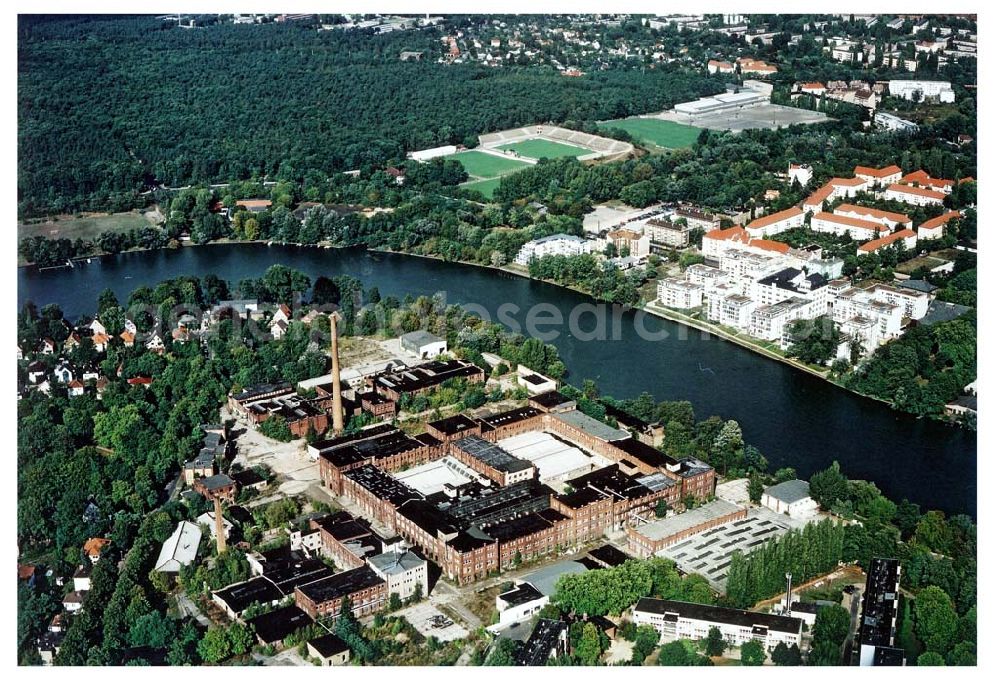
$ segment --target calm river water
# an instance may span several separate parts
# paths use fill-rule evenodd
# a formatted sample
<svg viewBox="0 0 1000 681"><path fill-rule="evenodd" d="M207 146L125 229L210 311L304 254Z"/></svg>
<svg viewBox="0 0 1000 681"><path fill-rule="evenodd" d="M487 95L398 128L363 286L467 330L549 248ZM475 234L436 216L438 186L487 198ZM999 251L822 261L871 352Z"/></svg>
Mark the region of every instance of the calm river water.
<svg viewBox="0 0 1000 681"><path fill-rule="evenodd" d="M588 297L547 284L481 268L402 255L253 244L234 244L126 254L79 264L74 268L40 272L21 267L18 274L18 307L29 299L40 306L57 302L69 318L93 313L98 293L111 287L123 302L135 287L182 275L202 276L213 273L235 284L240 279L259 276L272 264L281 263L315 276L349 274L391 296L444 293L449 303L481 305L494 320L520 325L521 332L532 308L540 331L557 334L544 340L556 344L569 370L569 380L578 385L586 378L594 378L603 393L626 399L647 390L658 400L691 400L700 419L715 414L740 421L746 441L760 448L773 467L793 466L804 479L836 459L848 476L874 481L892 499L908 498L924 507L975 515L976 483L976 434L937 422L915 419L738 346L649 315L638 314L643 333L636 329L636 312L622 314L619 334L612 333L612 313L604 326L610 339L603 341L574 338L567 326L544 323L555 315L569 321L574 307L593 303ZM583 313L578 324L586 333L596 330L594 314ZM657 341L645 339L651 334L664 337Z"/></svg>

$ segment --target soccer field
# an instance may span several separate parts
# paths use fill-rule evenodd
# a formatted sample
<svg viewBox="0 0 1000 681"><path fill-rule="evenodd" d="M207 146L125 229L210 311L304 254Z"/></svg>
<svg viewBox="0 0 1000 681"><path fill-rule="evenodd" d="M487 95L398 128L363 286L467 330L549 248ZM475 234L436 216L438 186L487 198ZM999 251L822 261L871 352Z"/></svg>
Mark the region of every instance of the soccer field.
<svg viewBox="0 0 1000 681"><path fill-rule="evenodd" d="M489 179L463 183L461 187L465 189L476 190L483 194L487 199L492 198L494 190L498 187L501 178L498 177Z"/></svg>
<svg viewBox="0 0 1000 681"><path fill-rule="evenodd" d="M615 128L624 130L636 138L648 143L665 148L682 148L691 146L697 139L701 131L699 128L657 118L626 118L599 123L599 128Z"/></svg>
<svg viewBox="0 0 1000 681"><path fill-rule="evenodd" d="M511 150L522 156L534 159L568 157L566 156L578 157L594 153L594 151L573 145L542 139L531 139L497 147L503 151Z"/></svg>
<svg viewBox="0 0 1000 681"><path fill-rule="evenodd" d="M508 158L472 150L445 157L447 159L458 160L463 166L470 177L479 178L495 178L507 173L526 168L529 163L512 158Z"/></svg>

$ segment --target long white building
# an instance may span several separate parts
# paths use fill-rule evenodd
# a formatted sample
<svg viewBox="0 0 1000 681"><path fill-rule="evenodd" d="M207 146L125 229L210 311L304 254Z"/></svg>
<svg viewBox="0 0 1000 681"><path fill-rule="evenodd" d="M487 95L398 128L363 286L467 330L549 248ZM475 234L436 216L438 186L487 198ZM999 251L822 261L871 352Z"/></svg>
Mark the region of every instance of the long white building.
<svg viewBox="0 0 1000 681"><path fill-rule="evenodd" d="M885 190L884 195L887 200L895 200L914 205L922 206L933 205L942 205L947 195L942 192L908 185L898 184L892 184Z"/></svg>
<svg viewBox="0 0 1000 681"><path fill-rule="evenodd" d="M916 93L919 101L923 101L928 97L935 98L944 103L951 103L955 101L955 95L950 82L944 81L889 80L889 94L911 101Z"/></svg>
<svg viewBox="0 0 1000 681"><path fill-rule="evenodd" d="M753 640L759 641L767 652L772 651L780 642L788 646L801 644L802 621L797 618L677 601L643 598L633 607L632 620L637 626L648 625L659 631L661 644L682 639L699 640L707 638L710 628L717 627L729 646L738 646Z"/></svg>
<svg viewBox="0 0 1000 681"><path fill-rule="evenodd" d="M527 266L533 259L551 255L572 256L593 252L596 242L573 235L559 233L528 242L523 245L515 259L516 263Z"/></svg>
<svg viewBox="0 0 1000 681"><path fill-rule="evenodd" d="M859 241L871 240L888 233L890 228L882 223L822 211L813 215L810 222L810 229L815 232L839 235L848 234L852 240Z"/></svg>

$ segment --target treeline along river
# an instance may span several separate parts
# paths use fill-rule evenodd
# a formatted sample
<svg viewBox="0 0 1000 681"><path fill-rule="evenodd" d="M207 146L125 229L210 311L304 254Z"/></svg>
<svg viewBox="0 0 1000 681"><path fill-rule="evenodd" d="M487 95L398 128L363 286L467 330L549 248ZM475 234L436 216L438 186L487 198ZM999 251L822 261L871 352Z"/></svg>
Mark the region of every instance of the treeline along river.
<svg viewBox="0 0 1000 681"><path fill-rule="evenodd" d="M444 294L448 303L481 305L493 320L518 324L522 333L532 308L542 332L558 332L555 338L542 338L557 346L569 370L568 379L577 385L592 377L603 393L626 399L647 390L658 400L690 400L699 419L714 414L740 421L745 440L762 450L773 468L792 465L804 479L838 459L846 475L875 482L892 500L906 498L926 508L975 515L976 483L976 434L940 422L920 420L841 389L821 379L728 342L644 313L637 313L644 333L636 329L636 311L621 314L619 334L613 333L610 307L603 327L608 340L589 340L572 336L567 323L575 307L594 303L589 297L556 286L482 268L403 255L256 244L234 244L124 254L53 270L18 269L18 307L29 300L39 305L58 303L70 319L94 312L99 292L110 287L124 303L132 289L182 275L202 277L213 273L235 285L241 279L261 276L270 265L280 263L304 272L311 277L347 274L361 279L366 287L377 286L383 296ZM585 313L579 316L579 328L596 336L595 314ZM555 314L564 324L544 324ZM660 340L647 340L648 335L666 336Z"/></svg>

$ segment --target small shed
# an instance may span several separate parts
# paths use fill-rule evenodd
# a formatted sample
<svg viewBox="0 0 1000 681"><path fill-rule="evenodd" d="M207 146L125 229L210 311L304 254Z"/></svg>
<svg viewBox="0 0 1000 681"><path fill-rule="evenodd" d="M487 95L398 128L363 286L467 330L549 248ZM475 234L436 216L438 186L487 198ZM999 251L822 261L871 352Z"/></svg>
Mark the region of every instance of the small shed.
<svg viewBox="0 0 1000 681"><path fill-rule="evenodd" d="M805 481L796 479L783 482L765 489L761 499L761 505L777 513L786 514L795 518L807 517L814 514L818 509L818 504L810 497L809 483Z"/></svg>
<svg viewBox="0 0 1000 681"><path fill-rule="evenodd" d="M307 650L310 657L314 657L320 660L323 666L338 666L346 664L350 658L350 649L344 641L334 634L327 634L307 642Z"/></svg>
<svg viewBox="0 0 1000 681"><path fill-rule="evenodd" d="M447 352L447 342L443 339L435 335L423 330L420 330L405 334L400 337L400 343L402 348L422 359L427 359L432 358Z"/></svg>

